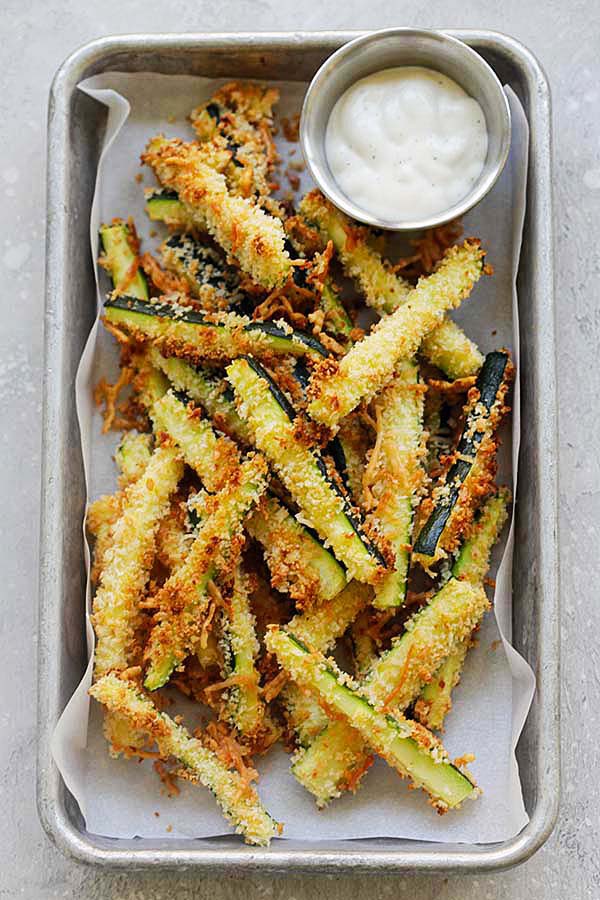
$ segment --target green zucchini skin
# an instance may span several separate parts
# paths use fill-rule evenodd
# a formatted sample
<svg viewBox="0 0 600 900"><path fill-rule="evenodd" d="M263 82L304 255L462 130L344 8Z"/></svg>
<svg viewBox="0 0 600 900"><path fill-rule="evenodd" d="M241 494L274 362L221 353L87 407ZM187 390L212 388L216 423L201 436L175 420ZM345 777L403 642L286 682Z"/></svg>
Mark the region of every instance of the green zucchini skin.
<svg viewBox="0 0 600 900"><path fill-rule="evenodd" d="M98 233L103 251L103 265L111 277L113 288L117 289L126 277L128 272L135 262L136 257L129 243L131 236L130 227L125 223L120 222L110 225L102 225ZM134 277L127 285L127 295L143 300L147 300L149 296L148 282L143 271L138 268Z"/></svg>
<svg viewBox="0 0 600 900"><path fill-rule="evenodd" d="M179 228L186 231L194 231L194 225L187 213L176 192L166 189L156 189L146 197L145 209L151 221L160 221L172 227Z"/></svg>
<svg viewBox="0 0 600 900"><path fill-rule="evenodd" d="M508 352L494 351L487 355L476 382L479 397L475 403L470 405L461 437L456 450L457 459L449 469L446 479L448 490L446 496L438 503L421 529L416 539L413 552L422 556L433 557L452 512L458 500L460 489L473 468L478 449L486 433L485 427L480 427L481 419L489 421L492 411L504 382L509 360Z"/></svg>
<svg viewBox="0 0 600 900"><path fill-rule="evenodd" d="M165 337L180 341L182 345L192 344L197 333L199 342L198 355L221 361L243 355L242 349L247 351L249 343L255 353L276 354L311 355L323 358L328 356L328 352L319 341L309 335L296 331L286 330L272 322L250 322L240 317L233 323L230 318L223 322L213 321L202 311L158 300L146 300L135 297L111 295L104 304L106 320L130 328L154 338L163 330L158 322L166 320L172 324L175 335L169 336L165 325Z"/></svg>

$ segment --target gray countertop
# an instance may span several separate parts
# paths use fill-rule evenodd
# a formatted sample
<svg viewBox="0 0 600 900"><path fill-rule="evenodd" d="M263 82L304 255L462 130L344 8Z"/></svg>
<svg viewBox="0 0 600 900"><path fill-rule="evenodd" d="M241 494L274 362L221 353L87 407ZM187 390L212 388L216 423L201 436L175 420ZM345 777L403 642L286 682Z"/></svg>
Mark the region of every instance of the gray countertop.
<svg viewBox="0 0 600 900"><path fill-rule="evenodd" d="M400 897L493 900L550 900L600 898L599 812L596 795L600 788L596 739L600 724L600 655L597 638L600 616L595 579L600 573L598 539L600 528L600 429L596 391L600 390L600 257L596 235L600 218L600 6L596 1L472 0L403 4L382 0L350 0L337 4L283 0L143 0L105 0L100 4L58 0L1 0L0 187L4 209L0 245L3 317L0 326L0 395L2 402L2 537L0 548L5 587L0 630L0 654L4 671L0 689L0 773L3 814L0 818L0 897L50 898L69 897L133 900L139 898L265 897L305 900L325 894L332 898ZM553 92L555 129L555 177L560 416L560 494L563 615L563 789L560 821L548 844L519 869L487 876L392 878L203 878L193 874L102 874L63 858L46 839L37 820L34 795L36 602L42 348L45 119L48 88L56 67L73 48L95 37L113 32L157 31L373 28L388 25L485 27L505 31L529 46L545 66Z"/></svg>

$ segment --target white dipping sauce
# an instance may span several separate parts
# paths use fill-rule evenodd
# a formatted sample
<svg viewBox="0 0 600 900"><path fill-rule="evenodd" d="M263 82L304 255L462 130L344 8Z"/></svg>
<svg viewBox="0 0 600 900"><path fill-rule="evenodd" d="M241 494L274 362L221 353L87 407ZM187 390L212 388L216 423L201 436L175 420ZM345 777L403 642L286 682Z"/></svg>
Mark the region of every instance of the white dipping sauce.
<svg viewBox="0 0 600 900"><path fill-rule="evenodd" d="M333 176L344 194L360 208L379 219L391 222L424 218L446 210L467 195L482 171L486 157L488 140L485 117L481 106L450 78L432 69L405 66L381 70L356 82L336 102L328 122L325 141L326 156Z"/></svg>

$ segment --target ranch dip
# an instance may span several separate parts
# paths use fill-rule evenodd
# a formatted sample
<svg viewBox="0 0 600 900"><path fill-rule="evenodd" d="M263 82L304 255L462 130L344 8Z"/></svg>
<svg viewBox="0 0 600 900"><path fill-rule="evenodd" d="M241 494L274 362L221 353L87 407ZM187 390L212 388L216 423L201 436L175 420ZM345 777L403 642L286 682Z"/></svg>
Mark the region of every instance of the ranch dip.
<svg viewBox="0 0 600 900"><path fill-rule="evenodd" d="M441 73L429 68L406 66L383 70L363 78L347 89L334 106L326 130L325 149L330 170L343 193L360 208L378 219L390 222L423 218L443 212L467 195L481 173L485 162L488 141L485 117L481 106L454 81Z"/></svg>

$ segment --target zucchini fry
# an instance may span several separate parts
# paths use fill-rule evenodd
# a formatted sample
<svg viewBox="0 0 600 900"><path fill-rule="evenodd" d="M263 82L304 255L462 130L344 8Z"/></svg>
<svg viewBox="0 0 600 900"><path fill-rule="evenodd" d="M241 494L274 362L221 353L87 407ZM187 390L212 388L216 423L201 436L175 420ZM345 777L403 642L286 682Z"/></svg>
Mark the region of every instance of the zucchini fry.
<svg viewBox="0 0 600 900"><path fill-rule="evenodd" d="M454 320L446 316L441 323L424 336L419 349L420 355L445 373L448 378L452 380L463 378L477 374L483 365L484 357L475 344L462 330Z"/></svg>
<svg viewBox="0 0 600 900"><path fill-rule="evenodd" d="M130 431L124 433L115 454L115 461L120 472L119 484L123 488L136 481L143 473L151 457L153 438L151 434Z"/></svg>
<svg viewBox="0 0 600 900"><path fill-rule="evenodd" d="M121 489L113 494L101 496L89 506L86 515L86 527L94 538L93 564L90 578L94 584L98 582L103 567L105 555L113 540L113 529L122 512L124 500L124 489L138 480L145 470L151 458L152 435L126 431L115 453L115 460L120 471L119 484Z"/></svg>
<svg viewBox="0 0 600 900"><path fill-rule="evenodd" d="M182 294L172 294L146 301L112 294L104 304L104 321L142 344L154 344L164 355L180 357L198 365L204 362L223 363L249 352L261 358L284 354L322 358L327 357L327 349L313 336L293 330L285 323L251 321L247 317L230 312L206 313L192 308Z"/></svg>
<svg viewBox="0 0 600 900"><path fill-rule="evenodd" d="M108 271L111 278L116 295L126 295L145 300L149 298L148 284L144 273L139 266L139 242L132 224L127 224L117 219L110 225L101 225L99 233L103 253L99 260L100 265Z"/></svg>
<svg viewBox="0 0 600 900"><path fill-rule="evenodd" d="M86 528L94 539L92 567L91 568L90 577L92 584L96 585L99 581L104 565L106 554L113 541L113 529L122 512L124 499L124 494L122 490L113 494L103 495L89 505L86 515Z"/></svg>
<svg viewBox="0 0 600 900"><path fill-rule="evenodd" d="M263 807L254 788L236 772L227 768L213 752L165 713L158 710L152 701L140 692L133 683L119 679L115 674L108 674L91 686L90 694L113 714L128 721L131 728L148 734L156 743L162 758L175 757L194 778L213 793L225 816L237 833L243 834L247 843L267 846L271 838L279 834L281 829Z"/></svg>
<svg viewBox="0 0 600 900"><path fill-rule="evenodd" d="M475 386L470 390L464 411L465 421L461 437L430 497L423 501L418 515L422 523L414 545L413 557L426 567L457 549L461 536L468 531L475 510L481 499L492 490L495 471L497 441L494 435L508 409L506 405L507 394L514 376L514 368L507 351L495 351L487 355Z"/></svg>
<svg viewBox="0 0 600 900"><path fill-rule="evenodd" d="M181 494L175 494L171 502L171 508L161 521L157 531L156 540L156 555L161 564L171 573L181 567L185 562L193 540L193 532L186 530L185 501Z"/></svg>
<svg viewBox="0 0 600 900"><path fill-rule="evenodd" d="M489 602L482 588L453 578L432 598L431 602L410 619L403 635L394 642L390 650L373 660L360 686L361 694L382 713L400 713L408 707L419 694L424 683L434 676L440 665L464 640L468 639L489 606ZM324 805L348 788L355 790L369 765L368 740L359 743L351 734L351 724L337 722L329 725L295 761L292 769L295 776L316 798L319 805ZM344 750L337 763L331 750L334 746ZM329 760L323 769L323 759Z"/></svg>
<svg viewBox="0 0 600 900"><path fill-rule="evenodd" d="M433 735L417 723L411 722L398 713L394 716L377 710L360 691L350 678L339 670L333 661L314 651L309 650L293 635L274 626L267 635L267 648L277 656L280 664L296 682L311 691L332 716L343 717L358 732L364 741L403 777L410 778L414 786L422 788L428 793L432 805L441 813L461 805L464 800L476 794L476 788L467 776L449 761L445 750Z"/></svg>
<svg viewBox="0 0 600 900"><path fill-rule="evenodd" d="M155 450L145 471L139 480L126 489L122 515L114 527L112 544L106 552L99 586L94 599L92 620L97 640L95 653L94 674L98 678L110 671L118 671L127 668L132 662L131 656L135 643L135 633L140 621L138 601L145 587L154 552L155 536L160 520L168 509L169 498L182 476L183 468L177 449L171 446L161 446Z"/></svg>
<svg viewBox="0 0 600 900"><path fill-rule="evenodd" d="M510 492L502 487L497 494L486 501L472 527L468 539L464 542L452 569L453 577L477 585L482 584L489 567L489 562L492 548L498 539L508 517L508 506L510 502ZM421 723L432 730L442 730L445 718L452 706L451 694L455 686L459 683L462 669L472 639L470 634L456 646L431 680L424 687L414 707L414 714Z"/></svg>
<svg viewBox="0 0 600 900"><path fill-rule="evenodd" d="M440 323L446 310L459 306L484 271L484 254L476 240L470 240L448 250L437 270L430 277L421 279L404 304L380 321L367 336L353 346L340 361L324 360L314 370L309 387L309 414L317 421L332 427L336 425L363 400L368 401L390 381L399 362L414 357L424 336Z"/></svg>
<svg viewBox="0 0 600 900"><path fill-rule="evenodd" d="M266 464L260 454L248 458L230 478L226 486L217 494L206 498L206 511L184 565L173 573L154 598L158 612L144 654L148 666L144 685L149 690L155 690L166 683L174 669L182 663L201 638L203 619L209 605L208 584L218 571L225 574L233 568L243 541L243 520L266 488Z"/></svg>
<svg viewBox="0 0 600 900"><path fill-rule="evenodd" d="M246 579L239 564L234 568L232 589L230 595L225 598L225 607L222 619L222 640L226 679L232 681L226 695L225 716L237 729L242 735L250 737L256 734L264 721L265 707L260 695L259 684L259 675L255 665L255 660L259 649L255 631L255 620L250 608Z"/></svg>
<svg viewBox="0 0 600 900"><path fill-rule="evenodd" d="M191 112L190 119L200 142L210 142L226 154L226 164L223 170L231 193L238 196L264 198L270 194L269 174L274 165L271 131L273 106L279 99L278 90L271 88L263 88L255 84L234 83L224 86L208 101Z"/></svg>
<svg viewBox="0 0 600 900"><path fill-rule="evenodd" d="M392 266L384 259L370 241L368 229L354 224L318 191L314 190L304 197L300 205L300 212L308 222L316 227L324 243L331 239L346 274L355 280L367 303L381 315L391 313L410 298L412 286L395 272ZM477 373L483 362L483 357L476 346L452 319L446 318L422 340L421 352L430 362L443 370L452 379Z"/></svg>
<svg viewBox="0 0 600 900"><path fill-rule="evenodd" d="M269 459L281 480L322 540L329 543L336 556L347 568L349 577L368 582L377 581L385 571L385 562L376 546L367 538L357 520L348 500L331 477L318 450L310 447L297 435L295 418L296 414L285 396L262 367L250 357L234 361L227 369L228 378L235 390L238 412L246 420L254 438L254 443Z"/></svg>
<svg viewBox="0 0 600 900"><path fill-rule="evenodd" d="M378 426L377 441L365 471L365 478L374 508L373 515L383 534L391 544L394 554L394 570L375 587L374 607L384 609L402 605L405 601L411 546L414 508L418 502L418 493L423 483L425 473L420 462L425 452L423 434L424 386L419 383L419 371L416 363L404 361L399 367L395 377L379 396L375 404Z"/></svg>
<svg viewBox="0 0 600 900"><path fill-rule="evenodd" d="M154 403L149 412L156 433L167 433L179 448L186 463L197 472L207 490L213 492L219 490L226 483L229 476L237 467L239 459L239 452L233 443L226 437L218 437L208 420L199 416L199 409L184 395L168 390L161 398Z"/></svg>
<svg viewBox="0 0 600 900"><path fill-rule="evenodd" d="M369 433L357 414L349 414L340 424L336 437L342 449L345 465L343 479L355 504L360 508L364 505L364 497L363 482L368 451L371 442Z"/></svg>
<svg viewBox="0 0 600 900"><path fill-rule="evenodd" d="M195 225L201 230L208 231L223 248L256 283L269 290L282 286L291 274L293 265L285 246L285 232L280 220L268 215L248 199L232 196L228 191L225 177L207 164L201 146L175 139L171 140L158 136L150 141L141 159L152 168L163 186L176 191Z"/></svg>

